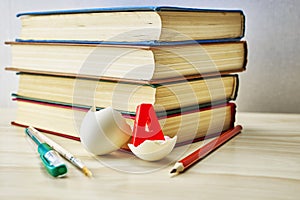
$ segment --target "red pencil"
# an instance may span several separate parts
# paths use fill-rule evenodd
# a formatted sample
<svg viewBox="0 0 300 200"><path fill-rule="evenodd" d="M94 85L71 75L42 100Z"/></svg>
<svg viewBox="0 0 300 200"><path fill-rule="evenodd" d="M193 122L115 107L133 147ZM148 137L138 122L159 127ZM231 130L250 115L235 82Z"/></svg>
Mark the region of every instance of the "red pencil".
<svg viewBox="0 0 300 200"><path fill-rule="evenodd" d="M173 168L170 173L173 175L174 174L178 174L182 172L198 161L203 158L226 142L228 141L236 135L241 132L242 128L240 124L232 129L227 131L223 133L217 138L208 143L202 147L196 150L184 158L177 162L175 164Z"/></svg>

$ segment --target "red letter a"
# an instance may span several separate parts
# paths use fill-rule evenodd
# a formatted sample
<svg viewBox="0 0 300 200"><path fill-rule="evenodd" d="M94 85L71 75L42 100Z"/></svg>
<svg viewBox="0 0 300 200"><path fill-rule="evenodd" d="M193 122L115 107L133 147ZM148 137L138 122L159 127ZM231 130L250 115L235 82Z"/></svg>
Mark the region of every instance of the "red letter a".
<svg viewBox="0 0 300 200"><path fill-rule="evenodd" d="M132 141L130 142L135 146L137 146L142 143L146 140L165 140L164 135L162 131L152 104L142 104L137 107L136 114L136 116L134 124Z"/></svg>

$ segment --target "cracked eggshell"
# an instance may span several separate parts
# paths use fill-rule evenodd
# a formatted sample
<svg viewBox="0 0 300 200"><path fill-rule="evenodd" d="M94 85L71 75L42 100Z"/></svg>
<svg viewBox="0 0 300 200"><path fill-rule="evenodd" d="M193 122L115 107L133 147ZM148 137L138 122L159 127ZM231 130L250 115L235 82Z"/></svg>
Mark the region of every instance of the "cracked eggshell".
<svg viewBox="0 0 300 200"><path fill-rule="evenodd" d="M93 111L93 108L88 111L85 116L82 122L80 129L80 136L81 142L86 149L90 152L96 155L102 155L107 154L119 149L126 143L127 143L131 135L131 127L127 124L125 120L119 112L110 107L105 108L99 111Z"/></svg>
<svg viewBox="0 0 300 200"><path fill-rule="evenodd" d="M165 140L146 140L142 143L136 147L132 144L128 144L128 145L130 149L135 155L141 159L148 161L155 161L160 160L169 154L173 149L176 143L177 137L176 135L172 138L165 136Z"/></svg>

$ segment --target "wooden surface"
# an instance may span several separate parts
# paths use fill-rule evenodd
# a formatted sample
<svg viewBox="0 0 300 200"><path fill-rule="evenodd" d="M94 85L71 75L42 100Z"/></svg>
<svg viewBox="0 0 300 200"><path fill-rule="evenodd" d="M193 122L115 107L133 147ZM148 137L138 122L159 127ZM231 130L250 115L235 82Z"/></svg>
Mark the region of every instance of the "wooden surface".
<svg viewBox="0 0 300 200"><path fill-rule="evenodd" d="M238 113L237 120L244 128L243 132L209 156L184 173L174 177L169 177L169 172L177 158L178 154L169 159L160 162L150 163L133 158L130 154L119 152L106 156L93 156L86 152L79 142L59 138L55 136L50 137L56 141L83 160L94 174L94 178L90 179L85 176L78 170L67 162L69 171L67 177L58 179L50 177L43 167L36 151L36 147L24 133L24 129L10 126L9 122L14 118L14 110L1 109L0 134L0 199L73 199L158 199L235 199L239 200L276 199L300 199L300 115L280 114Z"/></svg>

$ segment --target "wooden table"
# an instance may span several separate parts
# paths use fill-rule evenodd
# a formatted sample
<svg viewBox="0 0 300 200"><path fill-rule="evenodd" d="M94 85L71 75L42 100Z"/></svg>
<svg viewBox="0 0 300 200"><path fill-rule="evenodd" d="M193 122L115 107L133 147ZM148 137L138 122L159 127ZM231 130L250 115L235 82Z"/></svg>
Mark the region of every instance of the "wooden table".
<svg viewBox="0 0 300 200"><path fill-rule="evenodd" d="M13 199L89 199L213 199L232 199L242 200L249 199L253 200L262 199L300 199L300 115L284 114L238 113L237 122L245 127L243 132L209 156L182 174L171 178L169 172L174 163L174 159L167 162L151 163L140 161L118 152L107 156L97 157L87 153L79 142L52 136L50 137L56 141L83 160L92 171L95 177L91 179L86 177L78 170L68 163L69 172L67 177L58 179L50 177L43 167L36 151L36 147L24 133L24 129L10 126L9 122L14 118L14 109L1 109L0 134L0 200ZM128 157L139 165L138 169L128 161Z"/></svg>

